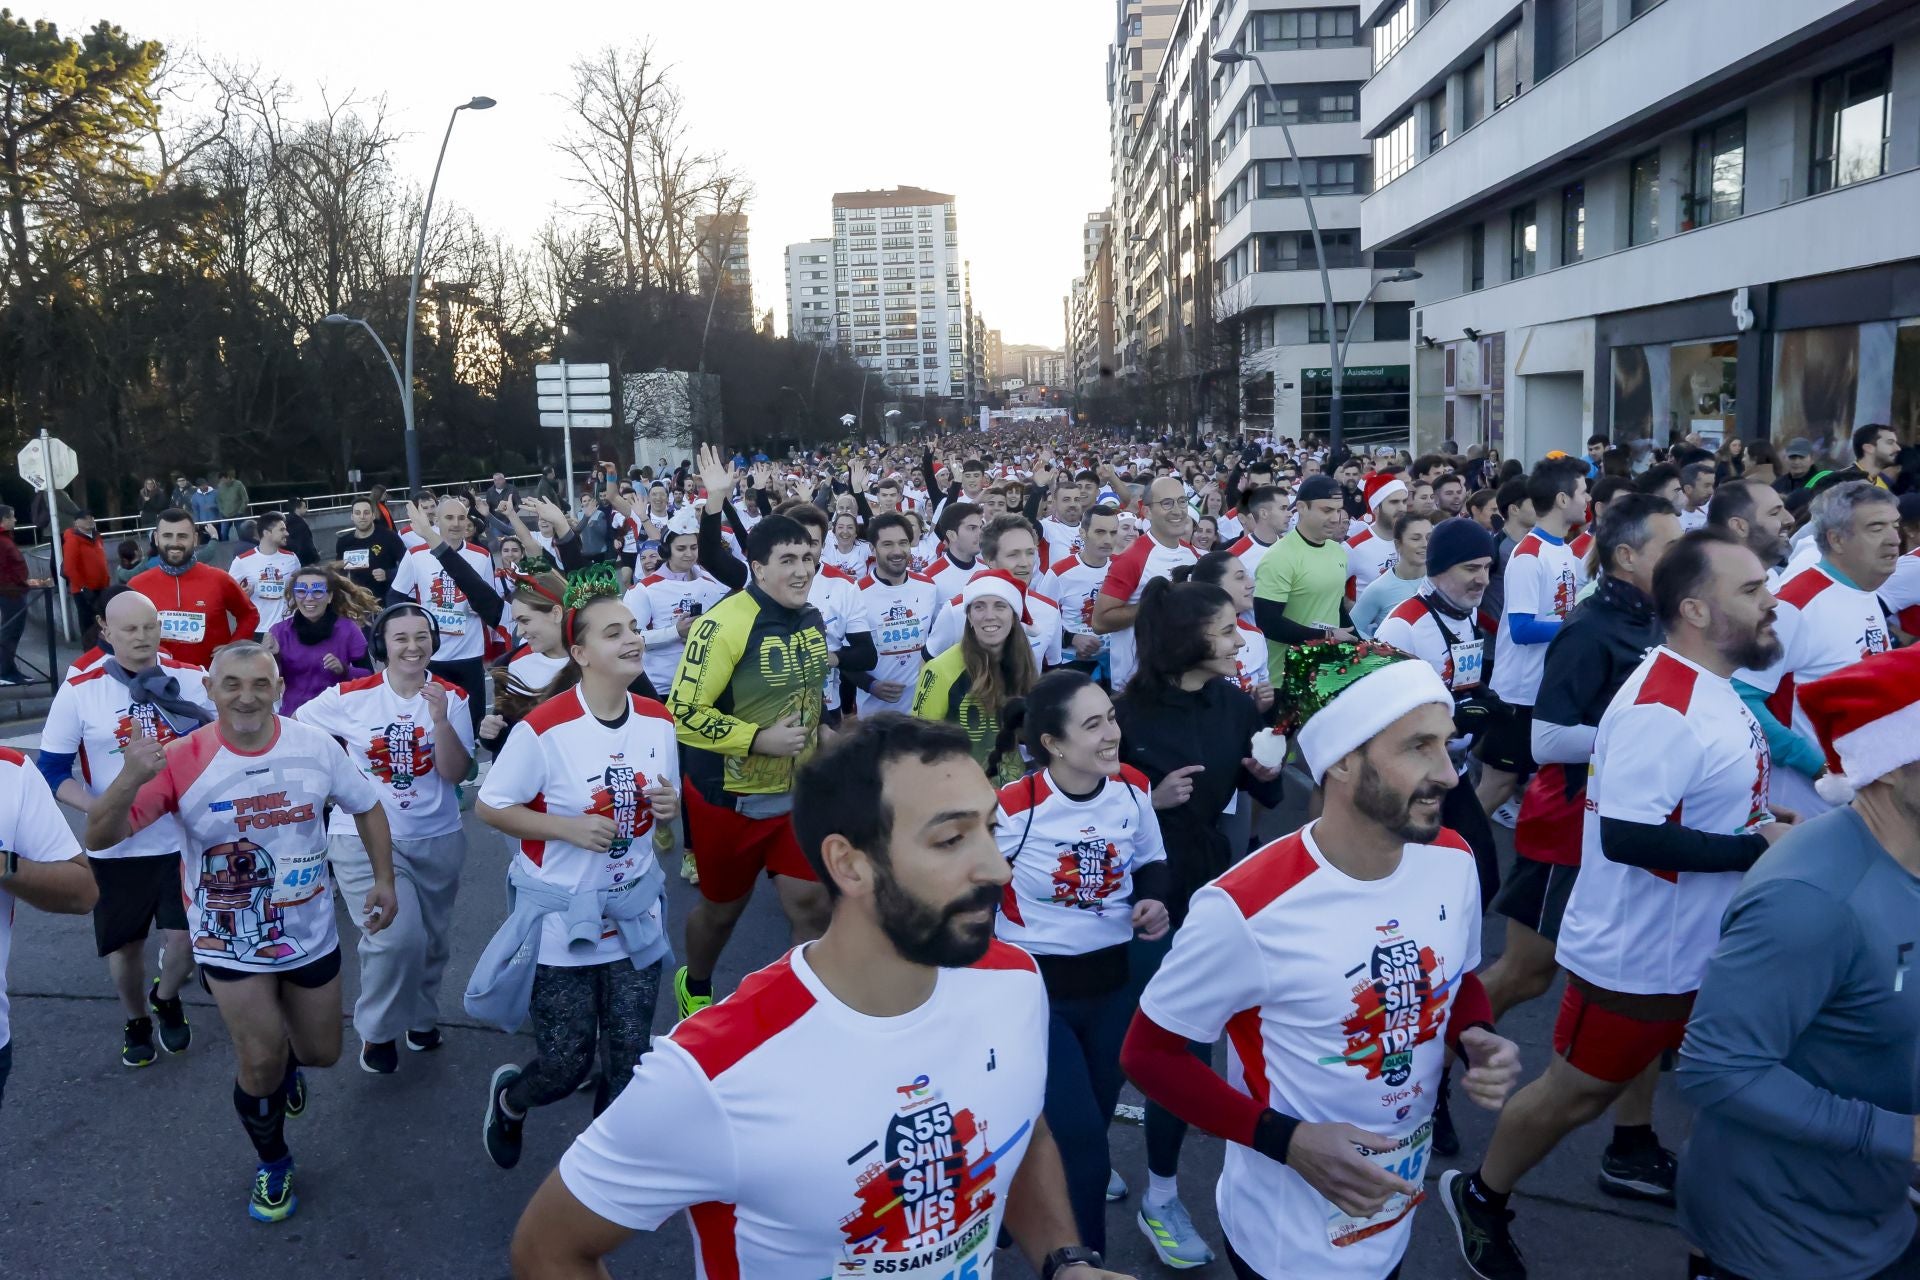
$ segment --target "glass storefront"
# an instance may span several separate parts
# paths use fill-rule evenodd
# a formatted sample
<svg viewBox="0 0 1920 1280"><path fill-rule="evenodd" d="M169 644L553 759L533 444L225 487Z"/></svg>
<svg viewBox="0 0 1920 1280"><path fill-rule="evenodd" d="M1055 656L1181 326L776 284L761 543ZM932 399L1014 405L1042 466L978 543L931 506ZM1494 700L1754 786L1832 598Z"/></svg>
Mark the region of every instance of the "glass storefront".
<svg viewBox="0 0 1920 1280"><path fill-rule="evenodd" d="M1410 366L1404 365L1346 367L1342 372L1343 436L1350 443L1405 443L1410 435ZM1304 438L1327 436L1331 391L1330 368L1304 368L1300 374L1301 425Z"/></svg>
<svg viewBox="0 0 1920 1280"><path fill-rule="evenodd" d="M1712 450L1737 432L1735 393L1737 364L1735 339L1717 339L1700 342L1617 347L1613 351L1612 374L1613 439L1623 443L1647 441L1663 447L1690 434Z"/></svg>
<svg viewBox="0 0 1920 1280"><path fill-rule="evenodd" d="M1782 331L1776 337L1771 430L1777 447L1798 436L1811 440L1824 461L1843 466L1851 462L1850 438L1854 428L1874 422L1895 426L1904 445L1920 442L1920 318Z"/></svg>

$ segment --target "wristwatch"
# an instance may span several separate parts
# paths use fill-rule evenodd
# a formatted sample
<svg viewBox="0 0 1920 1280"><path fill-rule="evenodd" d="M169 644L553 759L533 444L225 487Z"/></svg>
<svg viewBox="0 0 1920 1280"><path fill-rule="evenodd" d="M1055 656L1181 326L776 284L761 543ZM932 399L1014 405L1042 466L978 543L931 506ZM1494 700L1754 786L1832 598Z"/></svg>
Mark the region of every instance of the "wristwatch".
<svg viewBox="0 0 1920 1280"><path fill-rule="evenodd" d="M19 863L19 855L17 850L9 849L4 852L4 861L0 863L1 870L0 875L11 877L17 874Z"/></svg>
<svg viewBox="0 0 1920 1280"><path fill-rule="evenodd" d="M1064 1268L1083 1265L1095 1268L1103 1268L1104 1260L1100 1253L1083 1245L1071 1245L1055 1250L1045 1258L1041 1271L1041 1280L1054 1280L1055 1274Z"/></svg>

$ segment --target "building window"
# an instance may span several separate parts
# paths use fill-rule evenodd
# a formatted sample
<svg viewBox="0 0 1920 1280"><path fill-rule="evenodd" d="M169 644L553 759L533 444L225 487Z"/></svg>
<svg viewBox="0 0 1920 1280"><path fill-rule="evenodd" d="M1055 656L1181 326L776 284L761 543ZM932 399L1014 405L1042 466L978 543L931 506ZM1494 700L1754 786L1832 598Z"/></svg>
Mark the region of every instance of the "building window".
<svg viewBox="0 0 1920 1280"><path fill-rule="evenodd" d="M1509 279L1522 279L1535 273L1537 262L1538 234L1536 205L1530 202L1511 210L1509 227Z"/></svg>
<svg viewBox="0 0 1920 1280"><path fill-rule="evenodd" d="M1696 131L1693 137L1691 189L1686 199L1685 220L1694 225L1706 225L1739 217L1743 211L1744 173L1744 113L1721 120Z"/></svg>
<svg viewBox="0 0 1920 1280"><path fill-rule="evenodd" d="M1351 122L1358 120L1359 85L1355 83L1281 86L1275 89L1273 97L1268 98L1263 87L1255 92L1253 100L1257 104L1258 124L1264 126L1283 122L1287 124Z"/></svg>
<svg viewBox="0 0 1920 1280"><path fill-rule="evenodd" d="M1411 316L1413 303L1409 301L1386 301L1372 304L1373 326L1372 341L1409 340L1411 333Z"/></svg>
<svg viewBox="0 0 1920 1280"><path fill-rule="evenodd" d="M1140 37L1143 33L1143 17L1136 15L1129 19L1128 28L1129 37Z"/></svg>
<svg viewBox="0 0 1920 1280"><path fill-rule="evenodd" d="M1484 224L1475 224L1471 229L1469 235L1469 290L1477 291L1485 288L1485 259L1486 241Z"/></svg>
<svg viewBox="0 0 1920 1280"><path fill-rule="evenodd" d="M1584 183L1578 182L1565 187L1562 193L1560 235L1560 266L1576 263L1584 259L1586 213L1585 206Z"/></svg>
<svg viewBox="0 0 1920 1280"><path fill-rule="evenodd" d="M1631 0L1630 11L1631 18L1638 18L1660 4L1663 0Z"/></svg>
<svg viewBox="0 0 1920 1280"><path fill-rule="evenodd" d="M1308 342L1313 343L1325 343L1329 340L1326 328L1326 310L1324 304L1308 306ZM1338 302L1334 309L1335 322L1339 337L1344 341L1350 328L1352 304Z"/></svg>
<svg viewBox="0 0 1920 1280"><path fill-rule="evenodd" d="M1268 233L1257 237L1259 249L1257 270L1265 272L1315 269L1318 265L1311 232ZM1321 238L1326 254L1326 265L1331 269L1363 266L1364 258L1359 249L1359 234L1357 230L1322 230ZM1235 255L1229 255L1228 263Z"/></svg>
<svg viewBox="0 0 1920 1280"><path fill-rule="evenodd" d="M1544 47L1550 62L1541 75L1564 66L1588 52L1600 42L1602 29L1602 0L1548 0L1538 11L1547 28L1547 38Z"/></svg>
<svg viewBox="0 0 1920 1280"><path fill-rule="evenodd" d="M1462 86L1463 130L1473 128L1486 115L1486 69L1485 58L1474 61L1464 68L1462 74Z"/></svg>
<svg viewBox="0 0 1920 1280"><path fill-rule="evenodd" d="M1307 178L1308 195L1368 195L1368 157L1308 157L1299 162ZM1256 189L1258 198L1297 197L1301 194L1300 174L1292 160L1260 161Z"/></svg>
<svg viewBox="0 0 1920 1280"><path fill-rule="evenodd" d="M1650 151L1633 159L1630 166L1629 210L1629 245L1639 245L1657 239L1659 232L1658 201L1659 197L1660 157L1658 151Z"/></svg>
<svg viewBox="0 0 1920 1280"><path fill-rule="evenodd" d="M1428 155L1445 147L1448 139L1446 92L1444 88L1430 96L1427 102L1428 126Z"/></svg>
<svg viewBox="0 0 1920 1280"><path fill-rule="evenodd" d="M1254 15L1250 32L1253 51L1268 51L1350 47L1357 43L1358 9L1350 7L1261 13Z"/></svg>
<svg viewBox="0 0 1920 1280"><path fill-rule="evenodd" d="M1815 83L1815 136L1809 190L1815 194L1879 176L1886 171L1889 128L1891 53L1883 52L1821 79Z"/></svg>
<svg viewBox="0 0 1920 1280"><path fill-rule="evenodd" d="M1413 113L1404 116L1373 142L1373 167L1379 185L1385 185L1411 168L1415 159L1415 119Z"/></svg>
<svg viewBox="0 0 1920 1280"><path fill-rule="evenodd" d="M1373 25L1373 65L1376 70L1392 57L1410 38L1415 28L1415 6L1412 0L1398 0Z"/></svg>
<svg viewBox="0 0 1920 1280"><path fill-rule="evenodd" d="M1493 44L1495 93L1494 110L1499 109L1516 98L1521 91L1520 78L1520 24L1516 21L1496 37Z"/></svg>

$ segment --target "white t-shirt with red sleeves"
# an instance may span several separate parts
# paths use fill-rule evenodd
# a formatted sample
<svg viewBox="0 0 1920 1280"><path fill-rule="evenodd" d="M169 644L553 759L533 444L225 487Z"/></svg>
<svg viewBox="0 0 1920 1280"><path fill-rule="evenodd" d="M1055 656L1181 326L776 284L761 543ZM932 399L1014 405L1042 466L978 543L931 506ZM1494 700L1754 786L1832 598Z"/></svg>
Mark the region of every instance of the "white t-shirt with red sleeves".
<svg viewBox="0 0 1920 1280"><path fill-rule="evenodd" d="M182 885L196 962L253 973L286 972L324 958L337 947L324 812L329 801L350 813L366 813L380 803L378 792L328 733L295 720L276 716L273 741L259 752L243 752L226 743L216 721L168 744L163 771L139 789L131 808L131 826L136 833L169 813L177 816L186 835L182 852Z"/></svg>
<svg viewBox="0 0 1920 1280"><path fill-rule="evenodd" d="M608 726L589 712L577 685L547 700L514 726L481 786L478 801L494 809L523 805L551 815L608 817L616 826L612 848L603 853L560 840L521 840L518 854L540 880L571 892L618 890L637 883L655 863L652 834L656 819L645 789L661 786L681 790L673 718L660 703L631 694L628 712L617 727ZM567 924L558 914L544 919L538 964L576 966L627 960L615 925L605 920L597 948L569 949ZM648 914L660 924L663 904L655 903Z"/></svg>
<svg viewBox="0 0 1920 1280"><path fill-rule="evenodd" d="M1583 577L1581 565L1566 542L1533 528L1515 546L1504 572L1504 609L1495 639L1495 658L1491 688L1507 704L1530 707L1536 702L1548 643L1516 643L1511 634L1511 616L1522 613L1543 620L1564 619L1572 612Z"/></svg>
<svg viewBox="0 0 1920 1280"><path fill-rule="evenodd" d="M1899 557L1892 575L1877 594L1888 610L1892 611L1901 630L1910 636L1920 636L1920 547Z"/></svg>
<svg viewBox="0 0 1920 1280"><path fill-rule="evenodd" d="M1076 554L1055 563L1051 570L1057 591L1055 600L1060 610L1063 634L1062 652L1064 658L1071 660L1076 656L1071 651L1071 636L1083 634L1093 635L1099 640L1102 653L1109 652L1112 636L1092 632L1092 611L1108 571L1108 564L1088 566Z"/></svg>
<svg viewBox="0 0 1920 1280"><path fill-rule="evenodd" d="M1395 606L1375 631L1375 640L1411 654L1428 663L1457 696L1479 688L1483 678L1485 647L1483 638L1472 617L1460 619L1441 616L1423 592Z"/></svg>
<svg viewBox="0 0 1920 1280"><path fill-rule="evenodd" d="M1026 776L1000 789L995 837L1012 867L1012 879L1004 888L996 935L1036 955L1078 955L1125 944L1132 938L1133 874L1140 867L1165 858L1164 844L1151 804L1151 784L1137 768L1123 765L1093 796L1079 800L1063 792L1046 769Z"/></svg>
<svg viewBox="0 0 1920 1280"><path fill-rule="evenodd" d="M1043 516L1038 522L1042 538L1041 546L1043 550L1042 567L1057 570L1059 563L1079 553L1084 541L1081 526L1057 520L1050 516Z"/></svg>
<svg viewBox="0 0 1920 1280"><path fill-rule="evenodd" d="M537 692L545 690L566 666L568 660L564 657L549 657L533 650L524 642L520 642L506 655L505 666L511 677L527 690Z"/></svg>
<svg viewBox="0 0 1920 1280"><path fill-rule="evenodd" d="M675 578L663 571L644 577L625 593L624 601L643 632L646 648L642 663L654 690L664 696L670 688L686 642L678 627L679 622L705 612L730 593L728 588L697 565L687 578Z"/></svg>
<svg viewBox="0 0 1920 1280"><path fill-rule="evenodd" d="M355 765L378 790L394 840L418 840L450 834L462 828L457 787L437 774L435 728L423 690L403 699L392 687L389 673L382 672L327 688L299 708L295 718L325 731L343 744ZM447 724L470 757L474 749L473 723L465 692L442 678L431 674L426 678L447 691ZM337 810L328 822L331 835L355 836L357 831L351 816Z"/></svg>
<svg viewBox="0 0 1920 1280"><path fill-rule="evenodd" d="M424 545L410 549L402 559L390 589L413 599L433 617L441 637L433 658L437 661L448 662L480 658L484 652L485 641L483 620L471 607L464 592ZM492 561L486 550L468 541L458 552L485 581L493 572Z"/></svg>
<svg viewBox="0 0 1920 1280"><path fill-rule="evenodd" d="M1668 872L1635 867L1606 857L1599 837L1602 817L1653 825L1674 821L1689 829L1720 834L1745 833L1769 805L1770 754L1762 731L1730 683L1661 645L1645 658L1611 701L1598 726L1587 790L1580 872L1565 911L1557 947L1559 964L1601 988L1631 994L1684 994L1697 990L1718 937L1722 915L1743 876L1737 872Z"/></svg>
<svg viewBox="0 0 1920 1280"><path fill-rule="evenodd" d="M963 567L944 554L940 554L922 571L935 585L943 602L960 592L973 573L986 566L984 560L978 556L969 564Z"/></svg>
<svg viewBox="0 0 1920 1280"><path fill-rule="evenodd" d="M1170 577L1175 567L1197 563L1198 554L1189 543L1181 542L1172 547L1162 546L1149 529L1144 529L1125 552L1110 558L1100 593L1129 605L1137 605L1149 581ZM1115 693L1121 691L1137 669L1137 650L1134 629L1129 628L1111 633L1110 661L1111 683Z"/></svg>
<svg viewBox="0 0 1920 1280"><path fill-rule="evenodd" d="M845 646L847 635L872 630L856 580L833 566L823 566L816 574L809 589L808 600L821 614L823 629L829 652L837 652ZM830 711L839 709L841 680L838 666L828 668L825 684L823 707Z"/></svg>
<svg viewBox="0 0 1920 1280"><path fill-rule="evenodd" d="M1393 873L1376 880L1355 880L1326 861L1309 826L1254 853L1194 895L1171 951L1141 997L1140 1009L1153 1023L1186 1038L1208 1044L1225 1033L1230 1051L1227 1080L1260 1104L1313 1123L1346 1123L1397 1141L1392 1149L1367 1157L1420 1187L1430 1151L1433 1109L1445 1055L1444 1034L1459 981L1479 965L1481 904L1473 855L1459 835L1445 829L1430 844L1407 844ZM1239 1144L1228 1144L1215 1198L1222 1230L1251 1268L1268 1277L1386 1276L1399 1261L1409 1241L1417 1197L1394 1196L1378 1214L1358 1220L1334 1206L1290 1168Z"/></svg>
<svg viewBox="0 0 1920 1280"><path fill-rule="evenodd" d="M1236 619L1240 646L1237 654L1235 683L1251 697L1257 685L1269 682L1269 648L1264 635L1254 624L1241 617Z"/></svg>
<svg viewBox="0 0 1920 1280"><path fill-rule="evenodd" d="M1256 573L1260 562L1275 544L1260 542L1249 534L1244 534L1228 548L1229 552L1239 558L1250 577Z"/></svg>
<svg viewBox="0 0 1920 1280"><path fill-rule="evenodd" d="M75 755L75 775L91 796L98 798L118 777L123 767L125 746L136 736L150 737L164 745L180 736L152 704L134 705L130 690L99 665L61 685L47 714L40 745L42 751ZM176 855L184 846L180 824L170 814L108 849L91 852L90 859ZM159 659L164 671L178 682L180 695L212 715L213 709L205 689L206 673L199 667L163 656Z"/></svg>
<svg viewBox="0 0 1920 1280"><path fill-rule="evenodd" d="M777 1280L988 1277L1010 1190L1043 1109L1048 1002L1034 961L1017 948L995 941L981 961L965 969L939 969L933 992L918 1008L894 1018L864 1015L836 999L808 964L811 945L799 947L746 979L732 996L682 1022L644 1057L629 1087L564 1154L558 1172L566 1187L591 1213L630 1230L654 1230L677 1212L689 1214L699 1276Z"/></svg>
<svg viewBox="0 0 1920 1280"><path fill-rule="evenodd" d="M1397 563L1397 551L1391 538L1380 535L1372 523L1368 524L1345 540L1348 564L1347 598L1354 600L1372 582L1394 568Z"/></svg>
<svg viewBox="0 0 1920 1280"><path fill-rule="evenodd" d="M248 594L260 616L259 629L263 633L287 616L286 594L291 579L301 566L299 558L286 550L270 554L255 548L238 553L229 569L231 575Z"/></svg>
<svg viewBox="0 0 1920 1280"><path fill-rule="evenodd" d="M1029 590L1026 595L1026 613L1031 620L1022 623L1037 669L1043 671L1061 664L1062 614L1057 602L1036 590ZM956 593L941 604L926 642L927 655L934 657L959 643L965 628L965 611L962 594Z"/></svg>
<svg viewBox="0 0 1920 1280"><path fill-rule="evenodd" d="M45 862L69 861L82 853L81 846L61 813L42 774L21 752L0 746L0 856L13 851L22 861ZM0 1049L10 1044L10 1019L7 980L15 899L7 889L0 885Z"/></svg>
<svg viewBox="0 0 1920 1280"><path fill-rule="evenodd" d="M870 545L864 540L856 539L852 548L844 550L840 548L837 538L829 537L821 555L822 566L831 566L856 579L866 574L870 568L873 556Z"/></svg>
<svg viewBox="0 0 1920 1280"><path fill-rule="evenodd" d="M869 573L859 581L858 588L878 656L872 679L899 683L903 690L899 699L887 703L865 689L857 690L856 703L860 715L889 710L909 713L915 685L923 662L923 653L938 606L937 588L926 576L910 572L898 585L890 584Z"/></svg>

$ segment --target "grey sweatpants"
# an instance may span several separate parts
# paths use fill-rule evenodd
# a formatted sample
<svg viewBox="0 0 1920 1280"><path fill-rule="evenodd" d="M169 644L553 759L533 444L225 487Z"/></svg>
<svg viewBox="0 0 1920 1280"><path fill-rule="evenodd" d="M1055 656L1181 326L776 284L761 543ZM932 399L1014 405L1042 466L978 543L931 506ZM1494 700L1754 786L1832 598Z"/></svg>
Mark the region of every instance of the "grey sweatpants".
<svg viewBox="0 0 1920 1280"><path fill-rule="evenodd" d="M393 842L397 912L391 925L375 935L359 934L360 991L353 1013L354 1028L365 1043L395 1041L407 1030L426 1031L435 1027L438 1015L437 995L448 958L451 916L467 848L464 830L440 836ZM363 900L374 884L371 862L358 836L332 835L329 839L329 857L340 897L355 921L364 924Z"/></svg>

